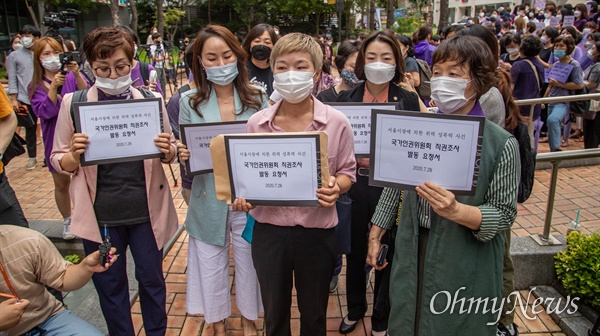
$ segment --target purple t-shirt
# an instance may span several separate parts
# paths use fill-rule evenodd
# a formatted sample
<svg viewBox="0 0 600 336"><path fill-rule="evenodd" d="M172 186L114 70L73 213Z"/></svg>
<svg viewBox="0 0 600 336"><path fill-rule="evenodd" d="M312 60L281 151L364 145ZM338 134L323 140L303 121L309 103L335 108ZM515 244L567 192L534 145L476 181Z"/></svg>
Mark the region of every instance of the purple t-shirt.
<svg viewBox="0 0 600 336"><path fill-rule="evenodd" d="M46 162L50 163L50 155L52 151L55 131L57 119L62 99L67 94L77 91L77 80L72 72L68 72L66 76L65 83L62 88L61 95L57 97L57 103L55 104L49 99L47 91L42 84L38 84L34 93L31 99L31 105L34 112L40 120L42 130L44 146L44 154ZM55 168L50 164L47 165L50 172L56 172ZM45 78L43 79L47 82L52 82ZM83 79L87 82L84 75Z"/></svg>
<svg viewBox="0 0 600 336"><path fill-rule="evenodd" d="M141 75L141 71L140 68L141 62L138 61L135 67L132 69L131 74L131 78L134 82L137 78L138 80L134 85L135 89L146 85ZM163 94L163 92L159 82L157 79L156 84L156 92ZM148 73L155 69L152 65L148 64Z"/></svg>
<svg viewBox="0 0 600 336"><path fill-rule="evenodd" d="M512 82L514 86L513 95L516 99L531 99L540 97L540 85L538 84L538 80L530 64L525 60L529 60L535 67L541 83L545 82L545 74L543 64L535 57L528 57L525 59L521 59L514 63L510 71ZM519 107L521 115L526 116L530 116L531 106L521 106ZM533 120L537 119L541 113L541 109L540 105L535 105Z"/></svg>
<svg viewBox="0 0 600 336"><path fill-rule="evenodd" d="M426 41L421 41L414 47L415 57L424 61L430 66L431 66L433 53L435 50L437 48Z"/></svg>

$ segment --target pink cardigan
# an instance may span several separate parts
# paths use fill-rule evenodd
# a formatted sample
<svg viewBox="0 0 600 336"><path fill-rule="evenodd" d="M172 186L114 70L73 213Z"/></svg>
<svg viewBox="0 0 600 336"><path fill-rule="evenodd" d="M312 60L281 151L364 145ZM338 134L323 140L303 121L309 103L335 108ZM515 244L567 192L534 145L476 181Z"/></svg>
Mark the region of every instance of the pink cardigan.
<svg viewBox="0 0 600 336"><path fill-rule="evenodd" d="M73 206L73 211L71 225L71 233L84 239L101 242L101 236L94 210L93 204L96 195L97 171L97 166L80 167L74 172L63 171L60 165L61 158L70 152L70 141L75 131L70 111L72 94L67 94L63 99L60 109L56 127L53 150L50 157L51 163L57 172L73 176L70 189ZM160 159L145 159L144 163L149 213L152 226L158 248L161 249L176 231L178 220L168 182L163 169ZM172 133L167 113L163 103L162 111L164 132ZM98 92L96 87L92 86L89 90L87 96L87 102L94 102L98 100ZM144 97L138 90L132 88L133 99L140 99ZM171 144L176 149L174 136L171 134ZM160 94L155 93L158 98Z"/></svg>

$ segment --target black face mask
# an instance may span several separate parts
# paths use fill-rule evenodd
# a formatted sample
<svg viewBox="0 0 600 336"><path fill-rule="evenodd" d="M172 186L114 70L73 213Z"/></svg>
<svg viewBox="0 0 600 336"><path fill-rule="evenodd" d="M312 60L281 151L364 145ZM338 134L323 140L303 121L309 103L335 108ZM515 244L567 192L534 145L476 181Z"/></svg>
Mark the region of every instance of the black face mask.
<svg viewBox="0 0 600 336"><path fill-rule="evenodd" d="M255 45L255 46L251 48L251 54L253 58L260 61L265 60L269 58L271 53L271 48L268 47L264 45Z"/></svg>

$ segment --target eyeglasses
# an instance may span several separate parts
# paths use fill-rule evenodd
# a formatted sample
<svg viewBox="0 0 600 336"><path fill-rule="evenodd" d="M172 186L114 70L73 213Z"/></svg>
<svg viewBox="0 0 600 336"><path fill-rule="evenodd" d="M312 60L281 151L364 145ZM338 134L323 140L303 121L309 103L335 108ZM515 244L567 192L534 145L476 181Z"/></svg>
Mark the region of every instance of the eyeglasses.
<svg viewBox="0 0 600 336"><path fill-rule="evenodd" d="M111 76L112 70L113 68L107 66L104 66L100 67L94 68L94 72L98 77L103 78L107 78ZM114 68L115 72L119 77L124 76L130 73L131 68L131 64L121 64L123 65L119 65Z"/></svg>

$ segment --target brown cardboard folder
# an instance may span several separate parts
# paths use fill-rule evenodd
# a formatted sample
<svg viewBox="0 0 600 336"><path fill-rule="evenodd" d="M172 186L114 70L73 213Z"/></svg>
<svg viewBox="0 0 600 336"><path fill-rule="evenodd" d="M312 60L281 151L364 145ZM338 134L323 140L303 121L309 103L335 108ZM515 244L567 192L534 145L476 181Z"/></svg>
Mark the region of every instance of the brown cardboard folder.
<svg viewBox="0 0 600 336"><path fill-rule="evenodd" d="M210 148L213 164L213 168L217 199L225 202L230 206L233 202L233 187L231 184L229 167L227 153L225 145L225 137L235 135L233 134L228 135L224 134L213 138L210 143ZM328 181L330 176L328 165L328 137L327 133L321 131L319 132L292 132L270 133L262 133L234 134L238 137L261 138L267 137L272 138L275 144L279 138L289 137L297 135L319 135L319 146L317 162L319 171L317 175L319 179L319 185L321 186Z"/></svg>

